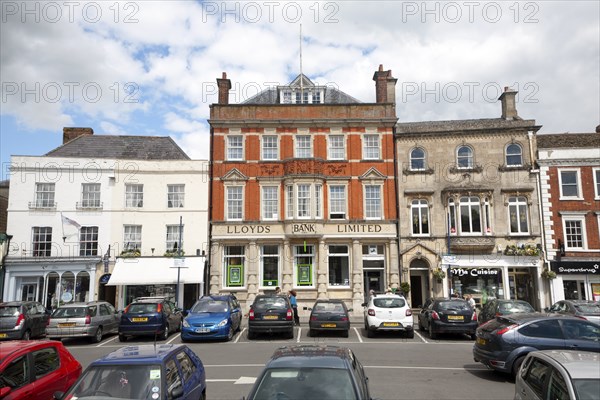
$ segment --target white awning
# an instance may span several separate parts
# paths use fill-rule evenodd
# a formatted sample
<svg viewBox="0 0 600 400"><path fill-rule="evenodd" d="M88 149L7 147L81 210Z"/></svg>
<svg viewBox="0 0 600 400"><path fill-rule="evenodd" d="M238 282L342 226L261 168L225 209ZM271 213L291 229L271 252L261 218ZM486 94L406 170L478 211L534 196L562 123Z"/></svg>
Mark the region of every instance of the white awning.
<svg viewBox="0 0 600 400"><path fill-rule="evenodd" d="M180 271L179 282L182 283L192 284L203 283L204 273L204 257L186 257L179 259L164 257L144 257L140 258L117 258L111 277L106 285L140 285L163 284L177 284L178 269L174 265L181 265Z"/></svg>

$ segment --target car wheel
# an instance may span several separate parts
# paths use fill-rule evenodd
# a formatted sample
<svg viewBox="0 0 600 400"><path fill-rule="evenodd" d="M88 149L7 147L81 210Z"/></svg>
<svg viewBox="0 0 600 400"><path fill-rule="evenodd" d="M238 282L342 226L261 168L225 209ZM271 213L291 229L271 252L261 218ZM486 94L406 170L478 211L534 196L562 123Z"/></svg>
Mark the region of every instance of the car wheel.
<svg viewBox="0 0 600 400"><path fill-rule="evenodd" d="M512 370L511 373L513 378L517 378L516 377L523 362L525 358L525 356L522 356L518 358L513 362Z"/></svg>
<svg viewBox="0 0 600 400"><path fill-rule="evenodd" d="M233 339L234 333L233 327L230 325L228 332L227 341L231 341Z"/></svg>
<svg viewBox="0 0 600 400"><path fill-rule="evenodd" d="M476 340L476 334L470 334L471 341L472 340Z"/></svg>
<svg viewBox="0 0 600 400"><path fill-rule="evenodd" d="M418 327L420 331L425 331L425 329L423 325L422 324L420 319L418 319Z"/></svg>
<svg viewBox="0 0 600 400"><path fill-rule="evenodd" d="M366 330L367 334L368 339L369 338L373 338L375 336L375 332L374 331L367 328Z"/></svg>
<svg viewBox="0 0 600 400"><path fill-rule="evenodd" d="M127 341L127 337L125 335L121 334L119 334L118 337L120 342L125 342Z"/></svg>
<svg viewBox="0 0 600 400"><path fill-rule="evenodd" d="M93 337L92 336L92 341L93 343L97 343L101 342L103 333L101 327L98 327Z"/></svg>
<svg viewBox="0 0 600 400"><path fill-rule="evenodd" d="M288 333L287 337L289 338L287 339L293 339L294 337L294 329L292 328Z"/></svg>
<svg viewBox="0 0 600 400"><path fill-rule="evenodd" d="M311 329L309 329L308 332L308 337L314 337L315 335L315 331Z"/></svg>
<svg viewBox="0 0 600 400"><path fill-rule="evenodd" d="M30 340L31 338L31 331L29 330L27 330L23 333L22 340Z"/></svg>
<svg viewBox="0 0 600 400"><path fill-rule="evenodd" d="M414 334L414 330L409 330L411 331L406 332L406 337L410 339L414 338L415 332Z"/></svg>
<svg viewBox="0 0 600 400"><path fill-rule="evenodd" d="M203 391L201 394L200 398L198 399L201 400L206 400L206 391Z"/></svg>
<svg viewBox="0 0 600 400"><path fill-rule="evenodd" d="M248 339L255 339L256 337L256 336L255 332L254 332L249 329L248 332L247 337L248 335Z"/></svg>
<svg viewBox="0 0 600 400"><path fill-rule="evenodd" d="M169 336L169 325L167 324L166 323L164 331L161 337L162 340L167 340Z"/></svg>
<svg viewBox="0 0 600 400"><path fill-rule="evenodd" d="M431 324L429 326L429 333L430 339L435 339L437 338L437 334L433 331L433 328Z"/></svg>
<svg viewBox="0 0 600 400"><path fill-rule="evenodd" d="M345 330L342 335L344 338L348 338L349 336L349 330Z"/></svg>

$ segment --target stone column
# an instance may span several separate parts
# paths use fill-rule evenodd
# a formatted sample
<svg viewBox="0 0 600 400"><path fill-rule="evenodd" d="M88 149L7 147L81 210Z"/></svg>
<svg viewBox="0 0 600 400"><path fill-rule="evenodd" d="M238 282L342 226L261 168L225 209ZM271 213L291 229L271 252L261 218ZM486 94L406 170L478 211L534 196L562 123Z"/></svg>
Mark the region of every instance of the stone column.
<svg viewBox="0 0 600 400"><path fill-rule="evenodd" d="M399 261L399 256L397 242L396 240L390 240L386 247L388 247L389 255L389 286L394 289L399 289L400 277Z"/></svg>
<svg viewBox="0 0 600 400"><path fill-rule="evenodd" d="M283 248L282 271L282 292L286 293L293 288L293 260L292 251L289 240L285 240L283 243Z"/></svg>
<svg viewBox="0 0 600 400"><path fill-rule="evenodd" d="M324 240L320 240L317 261L317 298L322 299L327 297L327 272L328 266L327 251L327 247Z"/></svg>
<svg viewBox="0 0 600 400"><path fill-rule="evenodd" d="M363 278L362 255L362 246L359 240L353 240L352 245L352 307L355 311L353 312L354 316L360 316L362 309L362 304L364 301L364 285Z"/></svg>
<svg viewBox="0 0 600 400"><path fill-rule="evenodd" d="M247 263L247 295L248 293L247 301L249 305L252 302L259 291L259 254L258 247L255 241L251 241L248 246Z"/></svg>
<svg viewBox="0 0 600 400"><path fill-rule="evenodd" d="M222 288L223 276L222 251L221 247L221 243L216 241L212 241L211 248L211 259L209 283L209 294L218 294Z"/></svg>

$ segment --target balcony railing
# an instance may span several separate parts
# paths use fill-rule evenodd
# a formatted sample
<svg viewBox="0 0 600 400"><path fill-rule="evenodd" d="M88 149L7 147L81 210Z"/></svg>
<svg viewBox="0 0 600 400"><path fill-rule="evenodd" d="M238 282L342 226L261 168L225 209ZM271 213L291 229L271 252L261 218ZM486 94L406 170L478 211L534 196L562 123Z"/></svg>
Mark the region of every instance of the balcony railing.
<svg viewBox="0 0 600 400"><path fill-rule="evenodd" d="M103 209L103 203L99 201L84 201L80 202L76 202L76 209L81 210L99 210Z"/></svg>
<svg viewBox="0 0 600 400"><path fill-rule="evenodd" d="M29 209L42 210L56 210L57 206L57 202L45 201L33 201L28 203Z"/></svg>

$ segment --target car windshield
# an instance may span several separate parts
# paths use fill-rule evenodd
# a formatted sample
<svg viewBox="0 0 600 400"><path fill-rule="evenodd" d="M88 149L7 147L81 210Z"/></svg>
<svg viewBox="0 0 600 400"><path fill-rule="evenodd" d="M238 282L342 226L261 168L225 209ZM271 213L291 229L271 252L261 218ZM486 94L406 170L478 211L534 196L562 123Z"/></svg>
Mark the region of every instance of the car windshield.
<svg viewBox="0 0 600 400"><path fill-rule="evenodd" d="M375 307L384 308L399 308L405 306L405 302L403 299L399 298L375 298L373 302Z"/></svg>
<svg viewBox="0 0 600 400"><path fill-rule="evenodd" d="M84 317L87 315L91 315L91 307L81 306L83 307L69 307L59 308L54 311L51 318L70 318L68 317L75 318Z"/></svg>
<svg viewBox="0 0 600 400"><path fill-rule="evenodd" d="M501 312L508 313L529 312L533 312L535 311L532 306L526 303L514 303L510 302L512 303L502 303L499 305L499 309Z"/></svg>
<svg viewBox="0 0 600 400"><path fill-rule="evenodd" d="M600 390L600 380L596 379L575 379L572 381L576 394L577 394L576 399L596 399Z"/></svg>
<svg viewBox="0 0 600 400"><path fill-rule="evenodd" d="M280 368L276 369L270 369L265 372L254 395L254 400L264 399L267 400L293 400L320 399L353 400L357 398L349 371L344 369L318 368Z"/></svg>
<svg viewBox="0 0 600 400"><path fill-rule="evenodd" d="M94 397L99 398L107 397L133 399L142 399L151 398L155 392L160 396L155 398L166 398L166 394L162 394L163 388L161 381L161 367L158 363L149 365L128 365L94 366L89 367L82 375L78 382L63 398L82 399Z"/></svg>
<svg viewBox="0 0 600 400"><path fill-rule="evenodd" d="M130 314L137 314L152 313L157 312L157 304L155 303L135 303L130 305L127 311Z"/></svg>
<svg viewBox="0 0 600 400"><path fill-rule="evenodd" d="M316 312L331 312L344 313L344 309L342 304L340 303L329 303L323 302L321 303L317 303L314 308L315 313Z"/></svg>
<svg viewBox="0 0 600 400"><path fill-rule="evenodd" d="M471 310L471 306L465 301L459 300L452 300L450 301L442 301L438 303L437 309L440 310Z"/></svg>
<svg viewBox="0 0 600 400"><path fill-rule="evenodd" d="M256 298L254 303L253 308L258 311L276 308L279 309L287 309L287 304L285 299L281 297L259 297L261 298Z"/></svg>
<svg viewBox="0 0 600 400"><path fill-rule="evenodd" d="M15 317L19 315L19 307L15 306L2 306L4 307L0 307L0 317Z"/></svg>
<svg viewBox="0 0 600 400"><path fill-rule="evenodd" d="M591 313L589 314L596 313L600 313L600 306L599 306L595 304L575 304L574 306L576 310L582 313Z"/></svg>
<svg viewBox="0 0 600 400"><path fill-rule="evenodd" d="M200 300L192 307L191 312L196 313L213 313L228 312L228 303L225 301L219 300L205 299Z"/></svg>

